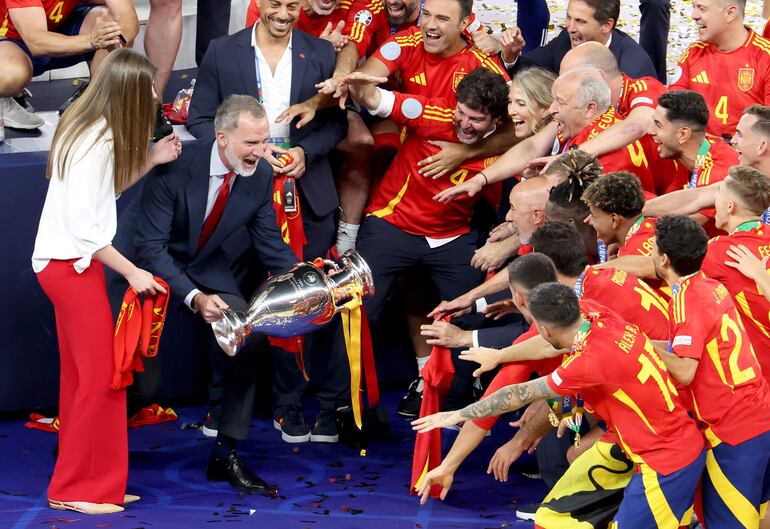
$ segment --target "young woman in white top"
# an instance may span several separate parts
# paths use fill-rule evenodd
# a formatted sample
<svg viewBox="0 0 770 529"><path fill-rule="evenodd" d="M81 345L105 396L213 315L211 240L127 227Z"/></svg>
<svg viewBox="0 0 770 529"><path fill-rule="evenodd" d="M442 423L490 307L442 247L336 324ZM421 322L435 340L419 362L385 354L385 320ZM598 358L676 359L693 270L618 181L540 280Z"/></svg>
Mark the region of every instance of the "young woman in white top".
<svg viewBox="0 0 770 529"><path fill-rule="evenodd" d="M53 138L46 174L50 181L32 256L32 266L43 289L54 305L61 362L59 455L49 488L49 505L54 508L74 510L88 514L100 514L123 511L121 505L139 498L125 495L128 469L128 456L125 390L116 391L109 388L113 371L113 320L107 295L103 264L121 274L136 291L142 294L153 294L164 291L150 273L138 268L111 246L117 223L115 199L155 165L174 160L182 150L178 138L173 134L149 148L155 117L153 78L156 70L146 58L128 49L119 49L109 54L85 92L63 115Z"/></svg>

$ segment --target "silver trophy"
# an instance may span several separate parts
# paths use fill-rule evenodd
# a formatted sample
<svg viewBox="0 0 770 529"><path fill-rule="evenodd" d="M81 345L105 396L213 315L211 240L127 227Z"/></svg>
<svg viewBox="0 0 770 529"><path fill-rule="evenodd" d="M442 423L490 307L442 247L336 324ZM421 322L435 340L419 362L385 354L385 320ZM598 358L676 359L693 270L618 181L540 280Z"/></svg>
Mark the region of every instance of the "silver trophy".
<svg viewBox="0 0 770 529"><path fill-rule="evenodd" d="M351 300L360 292L363 299L369 299L374 293L373 277L370 268L357 252L349 250L340 257L340 265L331 261L324 261L324 267L319 267L309 262L300 263L284 274L272 277L262 284L252 298L246 312L237 312L223 308L223 318L211 324L218 344L228 356L235 356L251 332L257 332L274 337L285 338L302 335L313 331L331 321L334 315L342 310L345 304Z"/></svg>

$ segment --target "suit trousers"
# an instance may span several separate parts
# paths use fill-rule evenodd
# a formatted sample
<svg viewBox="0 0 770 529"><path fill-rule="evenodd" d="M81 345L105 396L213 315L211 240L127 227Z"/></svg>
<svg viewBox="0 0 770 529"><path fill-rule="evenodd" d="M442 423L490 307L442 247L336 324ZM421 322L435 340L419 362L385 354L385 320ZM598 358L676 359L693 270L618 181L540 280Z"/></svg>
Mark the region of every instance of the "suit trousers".
<svg viewBox="0 0 770 529"><path fill-rule="evenodd" d="M668 38L670 27L670 0L640 0L640 6L641 18L639 44L648 54L657 72L657 78L662 84L667 85L667 78L666 61Z"/></svg>
<svg viewBox="0 0 770 529"><path fill-rule="evenodd" d="M196 54L195 52L196 65L200 66L204 55L210 43L213 39L225 36L229 34L230 11L231 5L230 1L214 0L197 0L197 6L196 29Z"/></svg>
<svg viewBox="0 0 770 529"><path fill-rule="evenodd" d="M241 350L233 357L227 356L215 341L211 329L206 328L210 343L209 353L212 370L212 378L215 382L217 406L215 422L218 426L219 433L240 440L247 438L255 400L257 377L260 366L268 362L266 355L268 350L266 336L255 333L251 334ZM242 312L247 310L248 304L244 298L232 294L218 293L219 297L229 306L231 310ZM213 398L210 390L209 397Z"/></svg>
<svg viewBox="0 0 770 529"><path fill-rule="evenodd" d="M335 316L335 323L312 333L305 335L303 360L307 371L315 387L321 409L331 411L349 401L349 371L342 333L342 327L336 323L340 318ZM295 355L275 346L273 352L274 377L273 382L273 409L298 405L308 384L298 366ZM303 249L303 260L309 260L326 256L334 241L336 227L333 213L320 217L313 213L300 193L302 204L303 226L307 242Z"/></svg>
<svg viewBox="0 0 770 529"><path fill-rule="evenodd" d="M114 325L107 294L103 264L95 260L80 275L74 270L74 260L52 260L37 276L42 288L54 306L60 355L59 453L47 496L58 501L84 501L98 503L123 504L128 474L128 446L125 390L110 390L114 368L113 343Z"/></svg>

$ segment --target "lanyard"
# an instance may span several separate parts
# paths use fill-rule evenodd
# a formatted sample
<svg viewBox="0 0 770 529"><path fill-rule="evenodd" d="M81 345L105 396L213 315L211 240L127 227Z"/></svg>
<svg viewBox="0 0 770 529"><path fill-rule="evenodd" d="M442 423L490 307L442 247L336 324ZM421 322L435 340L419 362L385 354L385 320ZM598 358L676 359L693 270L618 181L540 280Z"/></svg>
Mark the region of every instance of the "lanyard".
<svg viewBox="0 0 770 529"><path fill-rule="evenodd" d="M607 262L608 254L607 246L603 241L599 240L597 243L597 247L599 258L600 263L604 263Z"/></svg>
<svg viewBox="0 0 770 529"><path fill-rule="evenodd" d="M254 51L255 61L256 78L257 90L257 99L260 104L264 105L265 103L263 88L261 77L259 59L257 48L255 47Z"/></svg>
<svg viewBox="0 0 770 529"><path fill-rule="evenodd" d="M586 267L579 277L573 289L576 295L579 300L583 297L583 287L585 276L589 267Z"/></svg>
<svg viewBox="0 0 770 529"><path fill-rule="evenodd" d="M425 1L426 0L421 0L420 9L417 20L415 25L418 27L420 26L421 19L424 7ZM396 24L391 24L390 31L390 35L395 35L398 31L398 29Z"/></svg>
<svg viewBox="0 0 770 529"><path fill-rule="evenodd" d="M697 153L693 169L688 186L688 188L696 188L699 175L701 169L706 156L709 152L711 145L705 138Z"/></svg>

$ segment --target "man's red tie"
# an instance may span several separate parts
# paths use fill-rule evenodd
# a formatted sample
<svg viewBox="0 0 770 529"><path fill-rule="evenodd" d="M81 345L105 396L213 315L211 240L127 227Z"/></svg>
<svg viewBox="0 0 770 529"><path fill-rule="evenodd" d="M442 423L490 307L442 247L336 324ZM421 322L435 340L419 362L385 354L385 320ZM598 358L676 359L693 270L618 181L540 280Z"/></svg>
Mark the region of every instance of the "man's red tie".
<svg viewBox="0 0 770 529"><path fill-rule="evenodd" d="M211 236L220 220L228 200L231 188L230 184L235 174L234 172L228 172L224 177L223 183L219 190L211 211L204 221L199 238L197 249L200 250Z"/></svg>

